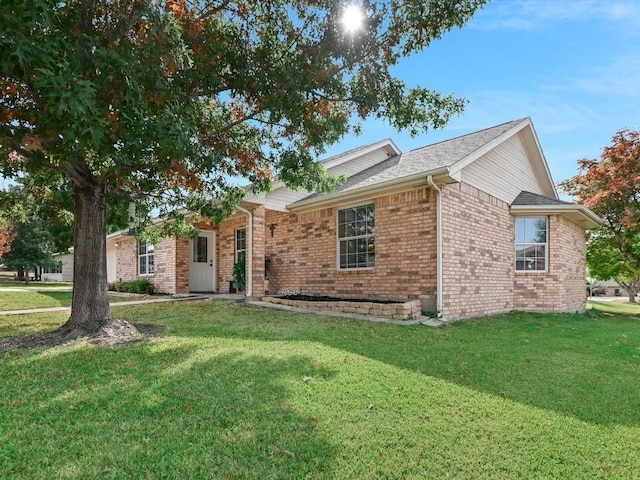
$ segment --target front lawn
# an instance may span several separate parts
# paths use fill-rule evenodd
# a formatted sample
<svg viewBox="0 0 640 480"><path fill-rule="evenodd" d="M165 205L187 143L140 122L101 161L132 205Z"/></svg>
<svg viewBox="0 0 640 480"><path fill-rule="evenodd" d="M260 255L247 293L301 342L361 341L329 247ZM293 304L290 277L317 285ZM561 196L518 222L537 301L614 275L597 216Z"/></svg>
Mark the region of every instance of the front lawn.
<svg viewBox="0 0 640 480"><path fill-rule="evenodd" d="M162 334L150 341L111 349L82 344L46 350L8 352L0 358L0 478L122 478L321 479L456 478L462 479L561 478L637 478L640 452L640 317L596 310L580 315L511 314L465 322L435 329L422 326L402 327L260 309L224 302L189 302L118 307L117 318L164 327ZM67 318L64 313L0 318L0 337L54 328Z"/></svg>
<svg viewBox="0 0 640 480"><path fill-rule="evenodd" d="M22 310L44 308L67 307L71 305L72 301L72 291L54 291L29 289L9 288L0 290L0 311ZM140 294L118 294L109 292L109 302L116 303L150 298L149 296Z"/></svg>

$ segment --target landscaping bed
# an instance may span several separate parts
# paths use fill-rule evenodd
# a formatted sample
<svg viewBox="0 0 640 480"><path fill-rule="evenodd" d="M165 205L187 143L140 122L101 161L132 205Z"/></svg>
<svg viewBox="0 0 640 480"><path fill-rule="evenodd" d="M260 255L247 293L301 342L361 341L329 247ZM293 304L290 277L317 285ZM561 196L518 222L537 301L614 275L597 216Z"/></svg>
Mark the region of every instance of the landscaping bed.
<svg viewBox="0 0 640 480"><path fill-rule="evenodd" d="M365 315L396 320L413 319L421 314L422 304L421 300L388 300L349 298L343 298L324 296L292 295L284 295L280 296L266 296L261 299L265 302L300 308L318 312L327 311Z"/></svg>

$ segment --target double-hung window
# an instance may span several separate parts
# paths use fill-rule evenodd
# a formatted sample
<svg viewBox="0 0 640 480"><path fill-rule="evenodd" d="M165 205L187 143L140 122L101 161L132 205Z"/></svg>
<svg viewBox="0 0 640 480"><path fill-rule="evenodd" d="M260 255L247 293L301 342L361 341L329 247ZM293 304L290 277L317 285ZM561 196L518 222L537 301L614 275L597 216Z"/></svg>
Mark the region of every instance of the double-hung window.
<svg viewBox="0 0 640 480"><path fill-rule="evenodd" d="M246 228L241 228L236 230L236 237L235 241L236 245L236 261L240 261L246 258L246 254L247 239L246 237L247 231L246 233Z"/></svg>
<svg viewBox="0 0 640 480"><path fill-rule="evenodd" d="M516 271L529 272L542 272L547 271L548 259L548 217L517 217L515 221L515 267Z"/></svg>
<svg viewBox="0 0 640 480"><path fill-rule="evenodd" d="M138 275L151 275L155 273L155 257L154 259L155 246L146 240L141 240L138 244Z"/></svg>
<svg viewBox="0 0 640 480"><path fill-rule="evenodd" d="M351 269L370 268L375 266L375 211L374 204L369 204L338 210L338 260L340 269Z"/></svg>

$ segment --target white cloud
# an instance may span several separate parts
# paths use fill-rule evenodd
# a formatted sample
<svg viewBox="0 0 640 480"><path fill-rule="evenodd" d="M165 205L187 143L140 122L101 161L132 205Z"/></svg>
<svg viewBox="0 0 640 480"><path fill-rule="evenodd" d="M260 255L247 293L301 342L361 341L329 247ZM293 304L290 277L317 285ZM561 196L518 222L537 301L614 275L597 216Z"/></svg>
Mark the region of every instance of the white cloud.
<svg viewBox="0 0 640 480"><path fill-rule="evenodd" d="M640 53L634 53L629 55L616 57L608 64L595 67L588 76L574 79L570 82L570 86L577 88L585 92L599 94L617 96L627 96L636 97L640 96Z"/></svg>
<svg viewBox="0 0 640 480"><path fill-rule="evenodd" d="M543 29L550 23L600 19L624 22L634 26L640 19L640 2L629 0L499 0L488 4L485 9L477 13L474 21L470 24L476 28L489 30L506 28L511 29L531 31ZM632 35L638 33L636 28L630 28L628 33Z"/></svg>

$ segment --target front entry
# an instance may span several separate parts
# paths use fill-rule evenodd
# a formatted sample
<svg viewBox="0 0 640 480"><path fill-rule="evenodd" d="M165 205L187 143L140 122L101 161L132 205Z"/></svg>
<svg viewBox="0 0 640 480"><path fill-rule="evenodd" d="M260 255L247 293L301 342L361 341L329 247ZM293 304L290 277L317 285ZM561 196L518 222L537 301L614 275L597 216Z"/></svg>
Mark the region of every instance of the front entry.
<svg viewBox="0 0 640 480"><path fill-rule="evenodd" d="M215 260L215 231L199 231L198 236L190 240L189 286L190 292L214 292L216 287L215 282L215 273L216 269Z"/></svg>

